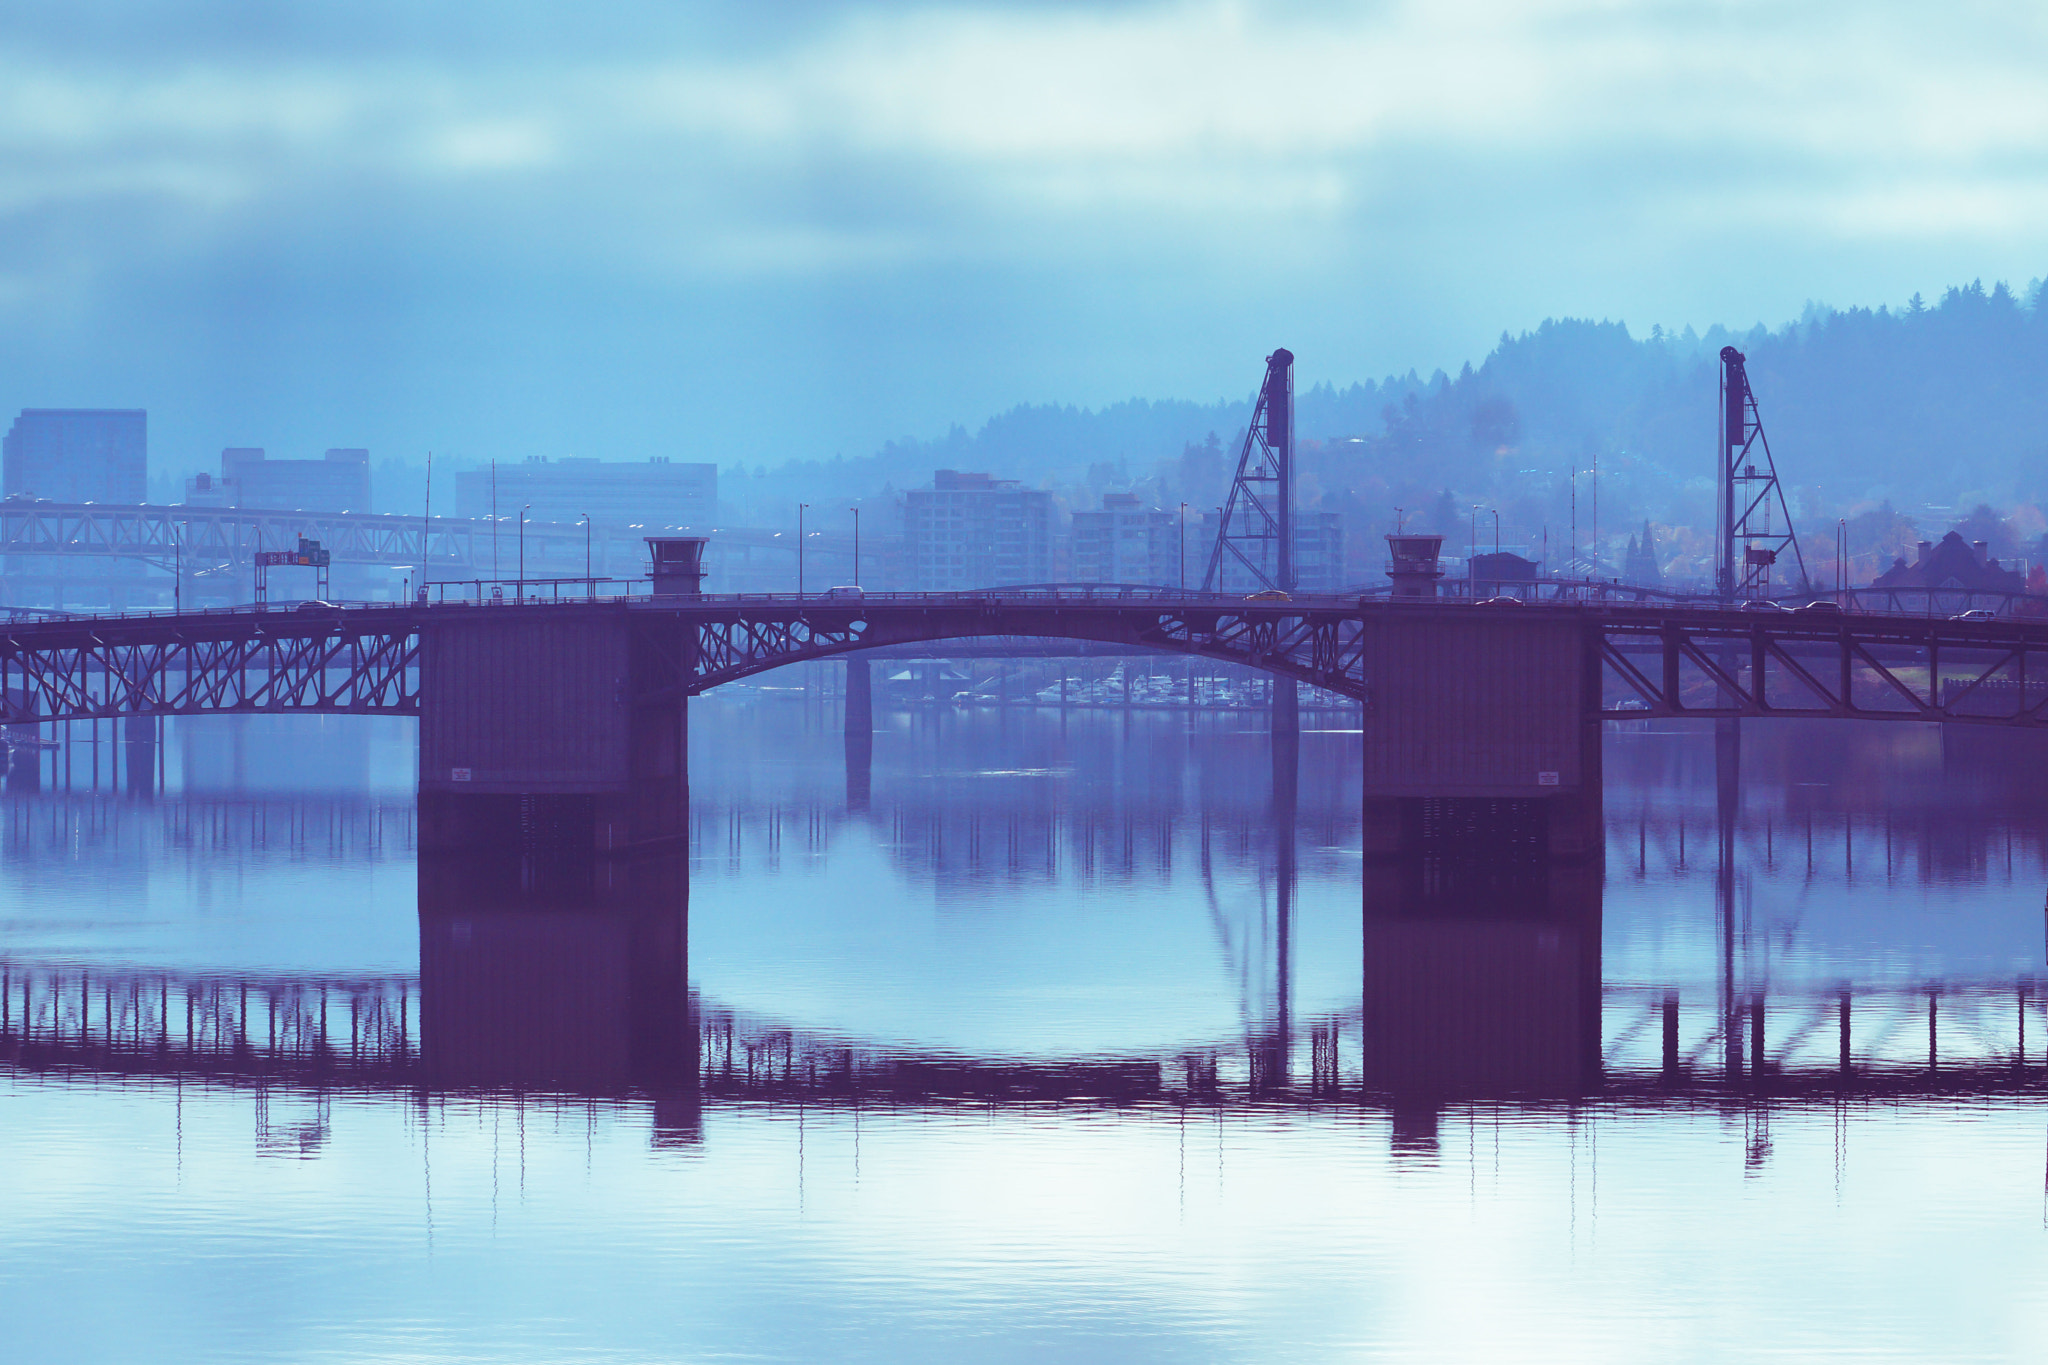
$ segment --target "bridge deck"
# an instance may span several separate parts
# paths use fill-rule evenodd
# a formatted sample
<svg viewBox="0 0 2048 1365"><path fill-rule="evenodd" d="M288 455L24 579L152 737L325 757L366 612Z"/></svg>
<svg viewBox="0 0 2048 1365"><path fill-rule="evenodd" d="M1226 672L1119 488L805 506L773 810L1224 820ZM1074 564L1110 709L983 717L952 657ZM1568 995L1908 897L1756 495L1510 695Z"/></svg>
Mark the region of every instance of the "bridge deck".
<svg viewBox="0 0 2048 1365"><path fill-rule="evenodd" d="M696 692L792 662L868 649L1009 637L1049 638L1189 655L1265 670L1370 703L1395 670L1437 670L1449 684L1533 629L1575 628L1597 654L1602 677L1587 715L1620 718L1778 715L2040 726L2048 715L2048 619L1944 620L1874 613L1756 612L1668 604L1554 603L1505 605L1302 596L1283 603L1167 590L1028 589L956 593L670 598L624 597L528 602L216 610L16 620L0 628L0 723L241 710L416 714L420 708L419 642L423 633L476 621L560 620L562 613L616 615L664 637ZM1418 640L1456 646L1417 653Z"/></svg>

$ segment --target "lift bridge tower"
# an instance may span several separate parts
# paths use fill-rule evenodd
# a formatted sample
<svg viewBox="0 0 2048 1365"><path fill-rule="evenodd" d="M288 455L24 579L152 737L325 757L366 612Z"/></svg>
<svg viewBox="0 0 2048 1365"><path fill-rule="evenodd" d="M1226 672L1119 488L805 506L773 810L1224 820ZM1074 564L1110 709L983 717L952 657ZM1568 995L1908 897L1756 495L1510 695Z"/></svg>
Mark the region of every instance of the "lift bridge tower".
<svg viewBox="0 0 2048 1365"><path fill-rule="evenodd" d="M1293 354L1283 347L1268 356L1265 375L1219 526L1202 584L1203 592L1219 591L1226 557L1238 563L1265 589L1292 593L1296 587L1292 517L1294 435Z"/></svg>
<svg viewBox="0 0 2048 1365"><path fill-rule="evenodd" d="M1722 369L1718 482L1721 498L1717 518L1722 539L1716 586L1724 603L1769 594L1776 568L1789 552L1788 573L1796 571L1798 588L1811 586L1747 373L1744 355L1731 345L1720 350Z"/></svg>

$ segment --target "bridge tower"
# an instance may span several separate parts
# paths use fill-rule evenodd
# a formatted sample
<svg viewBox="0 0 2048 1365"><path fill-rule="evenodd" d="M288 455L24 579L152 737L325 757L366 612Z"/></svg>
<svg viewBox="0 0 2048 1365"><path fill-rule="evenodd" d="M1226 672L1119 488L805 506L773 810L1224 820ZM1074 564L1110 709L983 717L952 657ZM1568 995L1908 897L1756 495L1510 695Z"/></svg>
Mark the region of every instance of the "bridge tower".
<svg viewBox="0 0 2048 1365"><path fill-rule="evenodd" d="M1244 568L1264 589L1293 592L1296 586L1292 532L1293 392L1293 354L1284 348L1271 353L1248 431L1201 586L1204 592L1220 591L1226 555Z"/></svg>
<svg viewBox="0 0 2048 1365"><path fill-rule="evenodd" d="M1718 476L1721 504L1717 512L1722 544L1716 584L1722 601L1731 602L1754 595L1767 595L1777 563L1789 550L1801 589L1810 583L1747 373L1745 355L1731 345L1720 351L1722 366Z"/></svg>

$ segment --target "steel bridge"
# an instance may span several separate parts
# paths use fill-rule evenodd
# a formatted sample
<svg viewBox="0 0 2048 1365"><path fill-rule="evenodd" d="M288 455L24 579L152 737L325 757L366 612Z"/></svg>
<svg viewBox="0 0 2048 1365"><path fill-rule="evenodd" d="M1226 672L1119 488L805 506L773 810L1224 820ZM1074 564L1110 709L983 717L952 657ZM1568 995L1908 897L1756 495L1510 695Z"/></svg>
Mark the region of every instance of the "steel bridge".
<svg viewBox="0 0 2048 1365"><path fill-rule="evenodd" d="M196 1077L274 1085L404 1092L536 1092L625 1096L650 1089L621 1066L595 1065L588 1072L535 1070L532 1083L475 1082L434 1063L433 1013L420 978L408 975L310 976L195 972L0 960L0 1061L31 1071L66 1070L139 1078ZM1718 1064L1726 1021L1713 992L1652 983L1608 983L1600 992L1598 1067L1564 1092L1507 1085L1465 1099L1679 1096L1993 1093L2048 1088L2048 983L2021 977L1788 987L1741 1001L1748 1064L1729 1075ZM1141 1054L1065 1059L996 1058L868 1043L701 1004L694 1007L695 1063L678 1082L710 1096L807 1099L876 1104L967 1099L983 1102L1356 1102L1378 1094L1360 1061L1369 1049L1366 1016L1354 1008L1304 1022L1289 1049L1304 1066L1277 1085L1259 1075L1264 1034ZM560 1060L547 1037L502 1045L534 1047L537 1059ZM527 972L516 979L529 990L546 976Z"/></svg>
<svg viewBox="0 0 2048 1365"><path fill-rule="evenodd" d="M55 502L25 499L0 501L0 555L129 561L184 575L248 571L257 553L294 549L301 537L319 541L340 564L417 569L417 582L436 577L466 580L498 572L494 559L509 565L521 534L531 563L556 570L589 568L600 574L645 560L645 532L672 528L625 528L527 521L522 532L514 518L460 518L348 512ZM701 532L712 544L753 551L797 552L797 535L767 528L712 528ZM803 538L810 553L841 558L851 552L850 536L812 531Z"/></svg>
<svg viewBox="0 0 2048 1365"><path fill-rule="evenodd" d="M422 706L421 641L441 629L485 621L509 630L611 616L651 631L671 658L682 694L692 694L794 662L883 647L996 637L1052 638L1187 655L1259 669L1371 705L1386 670L1475 667L1489 645L1538 624L1575 633L1600 660L1599 687L1586 697L1587 718L1778 716L1953 722L2031 727L2048 724L2048 619L1936 620L1860 613L1756 612L1673 606L1431 603L1300 597L1284 603L1159 590L1107 593L1078 589L870 595L863 599L757 596L214 611L17 620L0 625L0 724L221 712L419 714ZM1374 649L1373 629L1389 623L1422 628L1425 638L1450 625L1469 658L1409 659Z"/></svg>

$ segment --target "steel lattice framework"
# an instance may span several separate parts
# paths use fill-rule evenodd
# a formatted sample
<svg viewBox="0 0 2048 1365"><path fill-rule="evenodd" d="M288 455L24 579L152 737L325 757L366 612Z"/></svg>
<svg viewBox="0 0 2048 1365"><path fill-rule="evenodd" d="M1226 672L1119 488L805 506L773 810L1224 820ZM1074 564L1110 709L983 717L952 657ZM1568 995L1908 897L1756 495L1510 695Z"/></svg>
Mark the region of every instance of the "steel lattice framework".
<svg viewBox="0 0 2048 1365"><path fill-rule="evenodd" d="M1228 497L1219 512L1218 529L1201 586L1208 591L1224 586L1227 562L1233 561L1267 590L1291 591L1295 585L1292 532L1293 399L1292 353L1281 348L1270 355Z"/></svg>
<svg viewBox="0 0 2048 1365"><path fill-rule="evenodd" d="M221 712L416 714L419 708L417 615L403 609L308 613L243 612L68 620L12 627L0 635L0 715L8 723Z"/></svg>
<svg viewBox="0 0 2048 1365"><path fill-rule="evenodd" d="M1253 603L1234 596L1128 590L1113 597L1077 590L1050 589L978 593L871 595L857 605L794 599L712 602L680 609L695 627L694 691L706 689L795 661L876 647L993 635L1073 639L1141 650L1160 650L1234 663L1295 679L1363 702L1368 696L1361 646L1363 616L1355 599L1297 600L1288 604Z"/></svg>
<svg viewBox="0 0 2048 1365"><path fill-rule="evenodd" d="M2048 726L2048 619L1932 620L1893 616L1614 604L1527 604L1504 609L1458 602L1394 602L1298 597L1286 603L1160 590L1077 589L873 595L861 600L793 597L601 600L502 606L400 606L294 611L249 610L15 621L0 626L0 723L227 712L419 714L421 635L487 613L495 619L544 621L568 613L623 613L642 624L675 623L643 634L674 657L668 675L691 694L795 662L882 647L1007 638L1067 639L1134 651L1160 651L1246 666L1370 703L1375 683L1366 673L1368 627L1376 620L1564 619L1589 633L1604 670L1595 718L1793 716Z"/></svg>
<svg viewBox="0 0 2048 1365"><path fill-rule="evenodd" d="M137 561L171 572L182 562L186 574L223 565L246 569L256 552L294 549L300 537L320 541L339 563L393 566L425 566L430 574L466 580L494 570L490 519L228 508L0 501L0 555L79 557ZM580 569L585 560L586 532L581 525L528 521L524 529L528 559L534 564ZM594 526L589 544L595 564L644 572L646 554L642 536L648 528L621 529ZM796 536L761 528L716 528L705 533L714 544L795 554ZM509 568L518 531L513 517L504 517L498 525L499 556ZM814 551L842 555L850 543L846 536L814 534L807 538Z"/></svg>
<svg viewBox="0 0 2048 1365"><path fill-rule="evenodd" d="M1606 613L1599 622L1603 663L1602 714L1608 716L1778 716L1961 722L2029 727L2048 725L2048 622L1921 620L1897 617L1811 613L1664 610Z"/></svg>

